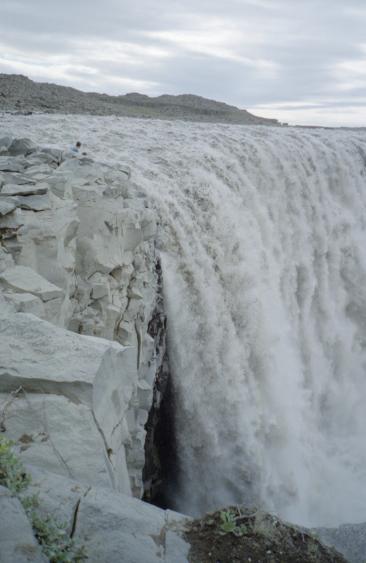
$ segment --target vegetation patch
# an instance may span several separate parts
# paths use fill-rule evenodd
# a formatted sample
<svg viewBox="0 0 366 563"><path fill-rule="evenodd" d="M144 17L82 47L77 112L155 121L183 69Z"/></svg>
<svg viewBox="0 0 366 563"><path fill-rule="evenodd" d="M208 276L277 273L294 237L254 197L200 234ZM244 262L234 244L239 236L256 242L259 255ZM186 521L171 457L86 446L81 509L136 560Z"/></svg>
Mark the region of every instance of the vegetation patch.
<svg viewBox="0 0 366 563"><path fill-rule="evenodd" d="M346 563L345 559L333 549L323 546L314 535L305 532L300 528L285 523L273 515L259 511L232 506L220 511L213 512L188 524L185 534L185 538L192 547L188 556L190 563L316 563Z"/></svg>
<svg viewBox="0 0 366 563"><path fill-rule="evenodd" d="M31 480L30 476L26 472L23 465L13 451L13 443L0 435L0 485L7 487L13 495L19 498L31 523L36 538L42 548L42 551L51 563L78 563L87 559L84 547L78 545L76 541L71 538L67 531L67 524L59 522L52 515L44 515L39 508L39 500L37 495L27 495L26 492Z"/></svg>

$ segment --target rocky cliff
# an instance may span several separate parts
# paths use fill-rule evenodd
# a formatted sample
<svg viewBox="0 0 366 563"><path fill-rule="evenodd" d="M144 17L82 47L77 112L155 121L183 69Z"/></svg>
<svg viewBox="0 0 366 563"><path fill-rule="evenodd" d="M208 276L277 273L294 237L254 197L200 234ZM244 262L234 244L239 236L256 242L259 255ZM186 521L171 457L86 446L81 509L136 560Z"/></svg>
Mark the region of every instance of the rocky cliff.
<svg viewBox="0 0 366 563"><path fill-rule="evenodd" d="M277 120L264 118L254 115L245 110L219 102L192 95L180 95L176 96L166 95L154 97L134 93L118 96L110 96L106 94L82 92L76 89L47 83L37 83L21 75L0 74L0 111L8 111L29 112L38 111L50 113L64 113L123 116L166 119L176 119L194 121L252 124L279 125Z"/></svg>
<svg viewBox="0 0 366 563"><path fill-rule="evenodd" d="M4 456L0 447L0 485L7 483L6 471L10 471L12 480L28 481L29 498L36 498L40 522L48 522L50 513L66 524L64 534L85 546L89 562L117 561L132 563L178 563L210 561L213 552L220 554L222 562L231 561L233 552L261 553L264 561L273 561L273 550L286 554L283 561L295 561L298 555L314 561L343 561L340 557L309 537L304 542L302 532L281 524L281 539L269 537L268 527L259 530L257 523L264 521L259 511L247 537L237 538L236 529L244 531L241 511L229 522L230 510L193 523L183 516L140 501L143 495L149 499L163 497L164 468L159 457L159 442L166 440L172 419L168 404L171 399L161 267L155 244L158 218L134 184L128 166L111 167L83 156L77 158L56 149L35 146L30 139L0 138L0 437L10 439L25 469L16 474L13 457L8 458L8 468L2 464ZM2 563L46 560L37 545L23 507L14 491L0 486L0 559ZM335 543L348 554L346 542L336 534ZM333 544L332 531L326 530L324 539ZM268 520L275 531L279 521L273 518ZM359 549L352 557L355 562L363 546L362 540Z"/></svg>
<svg viewBox="0 0 366 563"><path fill-rule="evenodd" d="M39 148L27 139L1 138L0 143L0 331L1 336L0 399L0 431L13 441L22 460L33 472L42 471L38 483L43 492L51 487L54 494L68 496L68 482L78 483L70 501L62 500L64 521L72 523L76 503L91 490L104 490L101 496L112 511L111 504L126 506L126 497L117 498L119 493L140 498L144 492L143 475L149 489L153 488L157 463L145 471L145 428L151 408L158 411L161 398L156 388L157 375L160 387L163 361L167 362L165 347L165 325L158 257L155 250L156 218L143 199L135 194L128 167L114 169L86 158L73 158L57 150ZM144 510L152 513L152 531L158 535L165 524L164 512L144 504ZM109 558L114 548L104 543L95 552L95 561L108 560L102 549L108 549ZM151 437L147 450L157 456ZM131 562L140 560L142 546L138 540L140 555L134 559L132 546ZM145 561L162 560L149 555ZM155 554L155 543L150 537L150 542ZM50 503L51 496L48 491L45 495ZM8 503L7 496L2 495L3 502Z"/></svg>
<svg viewBox="0 0 366 563"><path fill-rule="evenodd" d="M26 140L2 139L0 163L0 228L1 244L0 281L2 308L14 314L1 320L2 348L1 387L2 393L14 393L2 418L9 437L19 439L20 428L27 428L30 437L23 455L30 464L44 456L49 469L66 476L81 479L87 475L88 483L99 484L139 496L142 492L142 472L144 461L145 425L152 402L154 379L161 360L153 338L147 329L156 307L158 285L154 241L156 222L154 215L138 197L129 198L129 169L121 167L117 171L84 158L64 158L60 151L38 149ZM36 421L32 415L33 410L42 413Z"/></svg>

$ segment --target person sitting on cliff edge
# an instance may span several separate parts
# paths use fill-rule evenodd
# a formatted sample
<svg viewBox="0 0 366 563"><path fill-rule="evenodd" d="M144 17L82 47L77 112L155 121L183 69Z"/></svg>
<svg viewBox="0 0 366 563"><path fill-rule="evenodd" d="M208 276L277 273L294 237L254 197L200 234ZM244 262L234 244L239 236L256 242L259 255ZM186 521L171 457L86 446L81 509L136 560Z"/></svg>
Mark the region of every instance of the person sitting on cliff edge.
<svg viewBox="0 0 366 563"><path fill-rule="evenodd" d="M71 146L70 146L69 150L71 154L75 156L79 154L80 152L81 146L81 142L79 141L77 141L75 145Z"/></svg>

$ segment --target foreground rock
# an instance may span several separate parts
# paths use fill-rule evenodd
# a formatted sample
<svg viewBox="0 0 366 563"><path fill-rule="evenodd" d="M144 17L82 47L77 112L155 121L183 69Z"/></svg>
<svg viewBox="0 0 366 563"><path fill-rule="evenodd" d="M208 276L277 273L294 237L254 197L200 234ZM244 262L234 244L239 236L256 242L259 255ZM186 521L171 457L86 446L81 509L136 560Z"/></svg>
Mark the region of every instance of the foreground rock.
<svg viewBox="0 0 366 563"><path fill-rule="evenodd" d="M36 468L28 467L32 476L31 493L39 496L42 512L46 515L51 512L59 521L68 522L67 532L81 545L85 547L89 561L96 563L109 562L132 563L186 563L189 546L182 537L182 531L187 518L169 510L165 511L131 497L102 488L84 485L77 482Z"/></svg>
<svg viewBox="0 0 366 563"><path fill-rule="evenodd" d="M21 452L24 460L35 463L59 474L73 477L87 483L104 485L131 494L126 458L125 444L128 437L126 417L133 391L133 384L136 366L136 359L132 348L124 348L118 344L93 337L81 336L51 325L32 315L17 313L0 319L0 334L3 351L0 372L1 395L0 402L3 406L2 429L8 437L21 444Z"/></svg>
<svg viewBox="0 0 366 563"><path fill-rule="evenodd" d="M239 507L230 507L222 511L215 512L188 524L184 536L191 546L188 558L190 563L208 563L220 561L220 563L238 563L249 561L256 563L345 563L346 559L332 548L327 548L309 531L304 530L283 522L278 518L265 512L249 510Z"/></svg>

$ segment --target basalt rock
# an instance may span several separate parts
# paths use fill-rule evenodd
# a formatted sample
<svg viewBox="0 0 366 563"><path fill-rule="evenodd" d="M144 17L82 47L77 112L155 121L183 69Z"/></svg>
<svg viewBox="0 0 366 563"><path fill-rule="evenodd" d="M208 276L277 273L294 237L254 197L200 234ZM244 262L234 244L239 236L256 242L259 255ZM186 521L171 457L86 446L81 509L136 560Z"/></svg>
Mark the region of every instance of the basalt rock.
<svg viewBox="0 0 366 563"><path fill-rule="evenodd" d="M0 142L1 151L0 164L0 294L2 301L0 325L1 334L0 415L5 432L19 445L21 456L33 464L81 481L99 484L140 497L143 493L143 470L145 463L145 425L153 405L154 384L166 363L165 350L157 349L156 339L149 328L158 306L161 314L161 275L156 272L157 255L155 250L156 216L130 182L131 170L122 164L115 167L94 161L87 157L76 158L56 149L37 148L29 139L2 138ZM25 434L30 437L26 445L21 441Z"/></svg>

